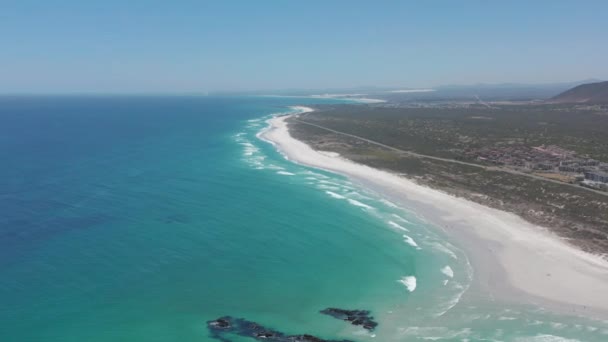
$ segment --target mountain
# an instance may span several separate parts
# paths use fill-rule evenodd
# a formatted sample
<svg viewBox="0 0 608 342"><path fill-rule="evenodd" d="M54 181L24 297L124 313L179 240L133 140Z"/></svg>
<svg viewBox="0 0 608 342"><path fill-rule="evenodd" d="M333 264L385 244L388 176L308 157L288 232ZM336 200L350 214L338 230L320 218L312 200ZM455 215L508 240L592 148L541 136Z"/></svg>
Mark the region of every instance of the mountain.
<svg viewBox="0 0 608 342"><path fill-rule="evenodd" d="M608 104L608 81L593 83L583 84L568 90L552 98L550 101L556 103L578 103L601 104Z"/></svg>

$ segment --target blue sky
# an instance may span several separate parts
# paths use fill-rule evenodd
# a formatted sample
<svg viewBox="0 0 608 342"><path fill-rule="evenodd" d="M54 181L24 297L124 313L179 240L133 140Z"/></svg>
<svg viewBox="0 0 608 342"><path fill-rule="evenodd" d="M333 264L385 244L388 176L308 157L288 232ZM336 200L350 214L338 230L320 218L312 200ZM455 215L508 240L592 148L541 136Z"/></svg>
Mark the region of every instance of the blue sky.
<svg viewBox="0 0 608 342"><path fill-rule="evenodd" d="M589 78L608 79L608 1L286 1L229 1L162 1L114 0L96 1L68 0L12 1L0 0L0 92L60 93L65 92L177 92L298 88L323 88L369 86L424 87L446 84L521 82L535 83L579 80Z"/></svg>

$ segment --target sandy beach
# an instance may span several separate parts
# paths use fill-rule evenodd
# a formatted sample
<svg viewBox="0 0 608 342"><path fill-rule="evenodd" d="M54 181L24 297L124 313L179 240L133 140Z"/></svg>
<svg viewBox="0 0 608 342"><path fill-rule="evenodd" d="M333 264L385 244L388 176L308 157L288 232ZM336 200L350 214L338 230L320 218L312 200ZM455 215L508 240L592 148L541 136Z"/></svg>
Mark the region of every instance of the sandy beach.
<svg viewBox="0 0 608 342"><path fill-rule="evenodd" d="M474 270L474 281L467 296L482 296L487 299L535 305L556 312L604 319L608 319L608 262L600 257L582 251L568 244L545 229L531 224L513 214L487 207L422 186L401 176L352 162L335 154L316 151L304 143L290 136L286 122L287 116L280 116L270 120L270 126L260 137L272 143L291 161L345 175L355 182L389 200L407 208L413 209L425 219L446 232L467 254ZM311 111L310 107L296 107L299 112Z"/></svg>

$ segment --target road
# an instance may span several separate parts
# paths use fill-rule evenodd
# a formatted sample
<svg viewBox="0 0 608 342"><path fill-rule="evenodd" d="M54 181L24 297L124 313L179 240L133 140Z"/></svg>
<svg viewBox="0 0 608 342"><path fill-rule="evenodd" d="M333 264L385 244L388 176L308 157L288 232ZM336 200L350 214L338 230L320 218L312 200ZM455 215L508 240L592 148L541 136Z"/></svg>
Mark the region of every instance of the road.
<svg viewBox="0 0 608 342"><path fill-rule="evenodd" d="M542 181L549 182L565 186L569 186L574 188L593 192L604 196L608 196L608 192L605 192L588 188L573 184L558 181L527 173L499 167L487 166L446 158L437 157L400 149L372 140L355 135L339 131L316 124L301 120L301 115L294 116L294 120L300 123L308 125L337 134L350 137L362 141L402 154L416 157L445 162L469 166L482 169L488 171L494 171L503 172L526 177Z"/></svg>

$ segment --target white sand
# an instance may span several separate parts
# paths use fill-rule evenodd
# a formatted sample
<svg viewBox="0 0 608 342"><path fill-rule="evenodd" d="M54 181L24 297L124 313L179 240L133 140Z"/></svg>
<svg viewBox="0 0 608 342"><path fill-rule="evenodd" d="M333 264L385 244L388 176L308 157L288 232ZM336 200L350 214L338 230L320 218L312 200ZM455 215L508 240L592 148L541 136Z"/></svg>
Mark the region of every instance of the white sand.
<svg viewBox="0 0 608 342"><path fill-rule="evenodd" d="M270 120L270 127L260 137L273 143L290 160L310 166L346 175L354 181L377 192L390 201L413 209L429 221L442 228L463 247L469 257L475 273L473 288L481 291L473 291L497 300L507 300L527 304L534 304L554 311L608 319L608 262L600 257L586 253L568 244L543 228L533 225L513 214L483 206L479 204L419 185L403 177L349 161L335 154L319 153L304 143L291 137L287 128L286 115ZM310 108L299 108L302 113Z"/></svg>

